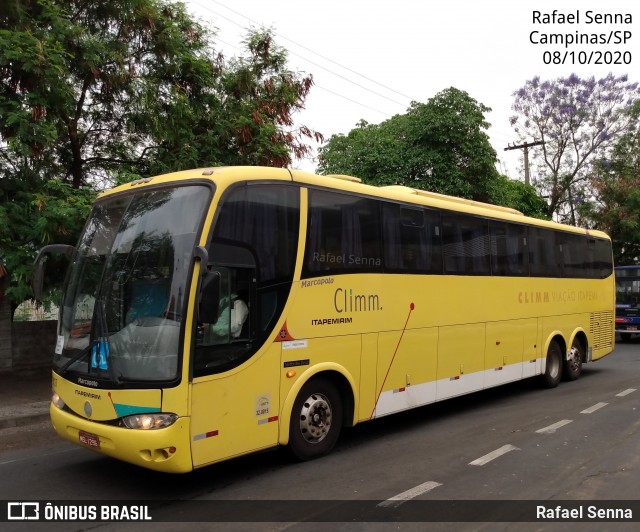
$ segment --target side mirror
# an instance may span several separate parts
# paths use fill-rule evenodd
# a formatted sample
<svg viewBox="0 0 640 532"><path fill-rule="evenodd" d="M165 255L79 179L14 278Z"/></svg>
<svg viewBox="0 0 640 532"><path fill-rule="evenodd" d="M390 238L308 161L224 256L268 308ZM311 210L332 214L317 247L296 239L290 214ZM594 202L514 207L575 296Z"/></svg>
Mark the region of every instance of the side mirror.
<svg viewBox="0 0 640 532"><path fill-rule="evenodd" d="M206 271L202 273L198 307L198 321L204 323L215 324L218 319L218 313L220 301L221 279L220 271Z"/></svg>
<svg viewBox="0 0 640 532"><path fill-rule="evenodd" d="M32 281L32 288L35 301L42 301L44 278L44 269L45 267L44 256L50 253L61 253L67 255L68 257L72 257L75 251L75 247L70 245L60 244L53 244L42 247L39 251L34 262L35 269Z"/></svg>

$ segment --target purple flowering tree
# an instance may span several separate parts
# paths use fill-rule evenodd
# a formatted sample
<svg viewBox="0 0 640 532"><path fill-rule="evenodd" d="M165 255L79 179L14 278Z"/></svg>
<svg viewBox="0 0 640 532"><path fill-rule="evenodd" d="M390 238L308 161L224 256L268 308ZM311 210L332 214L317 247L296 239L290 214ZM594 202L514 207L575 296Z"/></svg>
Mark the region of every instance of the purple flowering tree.
<svg viewBox="0 0 640 532"><path fill-rule="evenodd" d="M612 74L598 80L593 77L584 80L572 73L569 77L546 81L535 77L514 93L513 115L509 121L521 140L541 140L545 144L532 150L533 182L539 192L547 199L549 215L563 222L576 224L577 206L589 196L589 171L592 163L604 156L618 138L632 127L637 119L629 111L634 102L640 99L640 88L638 84L629 82L626 75L617 77Z"/></svg>

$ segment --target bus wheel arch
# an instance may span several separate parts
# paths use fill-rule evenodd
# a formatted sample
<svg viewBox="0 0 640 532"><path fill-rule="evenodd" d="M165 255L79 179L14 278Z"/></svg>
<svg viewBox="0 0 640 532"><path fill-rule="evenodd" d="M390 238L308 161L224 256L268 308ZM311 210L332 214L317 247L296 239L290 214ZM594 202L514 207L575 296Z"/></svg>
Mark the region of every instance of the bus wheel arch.
<svg viewBox="0 0 640 532"><path fill-rule="evenodd" d="M543 383L548 388L554 388L559 384L562 378L563 369L563 365L565 358L564 353L566 353L566 344L564 338L559 333L550 338L547 347L545 370L542 376Z"/></svg>
<svg viewBox="0 0 640 532"><path fill-rule="evenodd" d="M280 433L279 444L288 445L292 452L298 459L307 460L327 454L333 447L343 426L353 426L355 406L354 384L350 378L337 370L319 371L300 379L299 384L292 389L284 403L280 420ZM322 424L326 422L325 415L331 415L331 433L327 436L321 437L320 433L323 429ZM305 418L310 415L316 416L314 421Z"/></svg>
<svg viewBox="0 0 640 532"><path fill-rule="evenodd" d="M565 380L572 381L578 379L582 372L583 364L586 363L586 357L588 341L584 331L580 330L575 334L570 348L564 360L563 369L563 377Z"/></svg>

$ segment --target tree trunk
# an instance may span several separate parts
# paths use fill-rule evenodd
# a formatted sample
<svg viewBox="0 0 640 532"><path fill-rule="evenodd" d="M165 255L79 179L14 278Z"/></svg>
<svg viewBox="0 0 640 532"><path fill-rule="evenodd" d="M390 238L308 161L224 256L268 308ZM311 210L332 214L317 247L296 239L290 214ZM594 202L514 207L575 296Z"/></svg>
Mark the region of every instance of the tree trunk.
<svg viewBox="0 0 640 532"><path fill-rule="evenodd" d="M77 188L84 184L83 168L83 164L80 139L78 138L77 123L76 119L69 122L68 128L71 147L72 159L70 172L72 177L72 187Z"/></svg>

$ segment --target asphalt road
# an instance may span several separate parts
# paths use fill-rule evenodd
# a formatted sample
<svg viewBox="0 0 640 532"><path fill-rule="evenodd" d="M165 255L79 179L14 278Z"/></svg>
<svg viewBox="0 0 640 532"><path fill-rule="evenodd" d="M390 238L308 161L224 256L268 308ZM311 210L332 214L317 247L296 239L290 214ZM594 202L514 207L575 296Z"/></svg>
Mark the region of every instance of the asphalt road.
<svg viewBox="0 0 640 532"><path fill-rule="evenodd" d="M459 519L459 513L478 508L501 520L501 511L509 513L511 500L536 500L553 507L561 501L608 501L625 509L626 501L640 498L640 342L618 345L614 354L586 366L581 378L548 391L534 379L395 415L345 430L333 454L313 462L295 463L281 450L241 458L179 476L160 474L123 464L58 440L46 423L21 430L4 429L0 454L0 500L109 500L154 501L160 519L194 520L194 512L206 509L207 503L192 504L184 501L244 501L235 516L256 519L262 512L279 511L271 501L292 500L310 501L300 505L312 520L329 512L354 520L380 510L390 521L415 507L416 501L479 501L449 508L437 502L434 511L452 511L451 519ZM636 505L635 523L561 523L542 520L535 523L495 523L473 522L438 525L431 523L244 523L200 525L172 523L167 530L383 530L400 529L503 530L634 530L640 517L640 506ZM140 530L146 525L100 524L73 527L59 522L46 529ZM265 506L255 503L253 512L248 501L268 501Z"/></svg>

